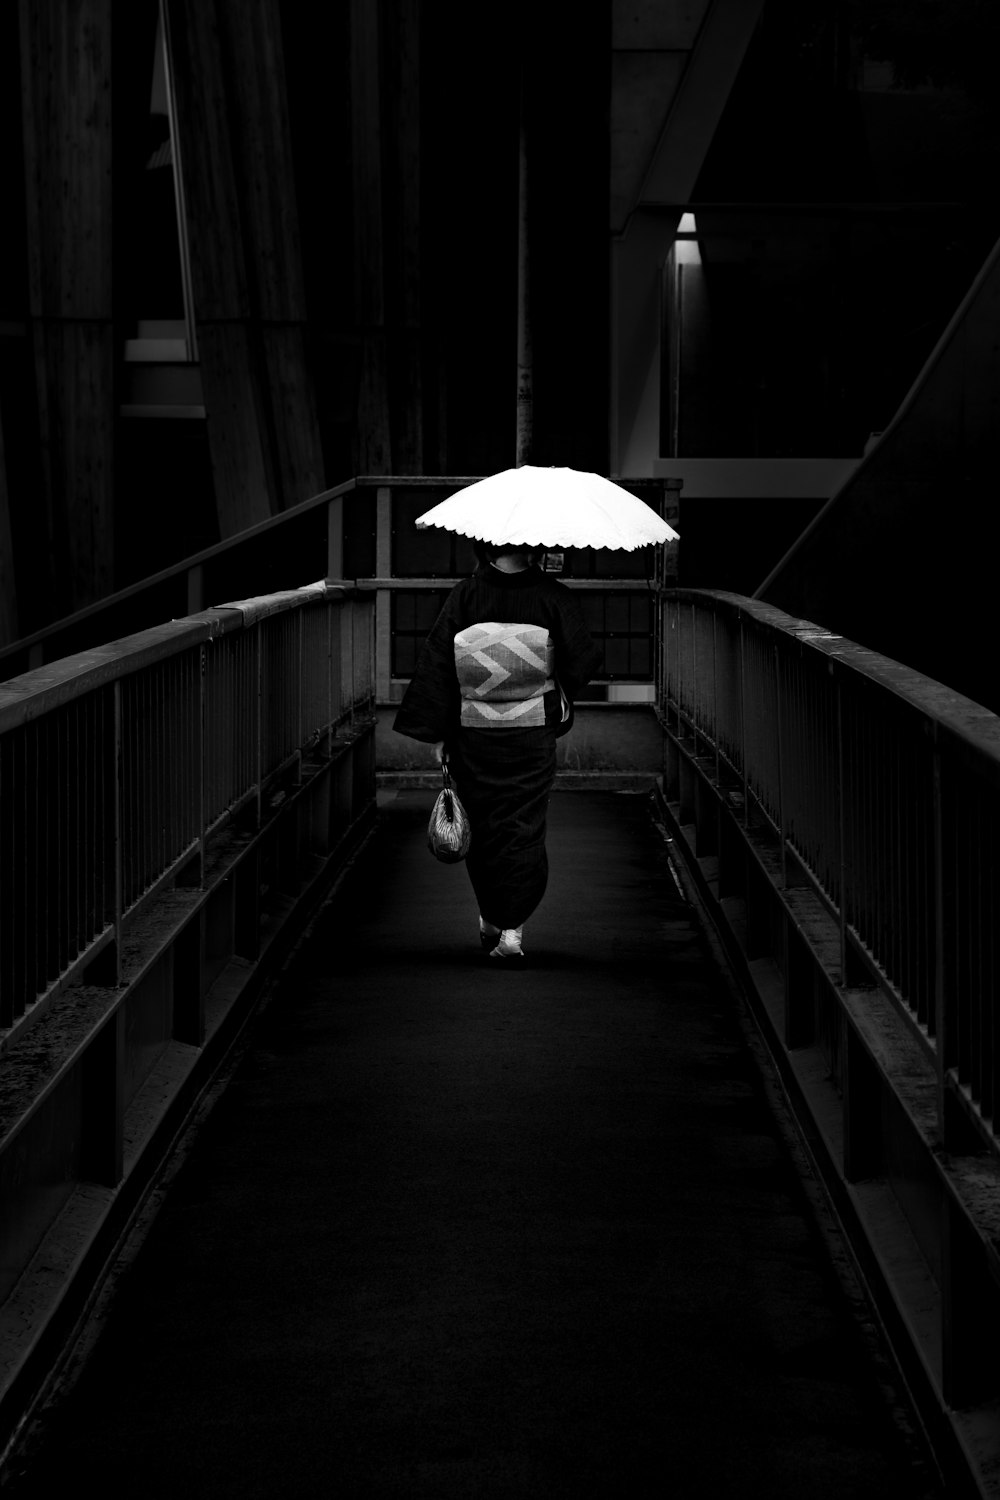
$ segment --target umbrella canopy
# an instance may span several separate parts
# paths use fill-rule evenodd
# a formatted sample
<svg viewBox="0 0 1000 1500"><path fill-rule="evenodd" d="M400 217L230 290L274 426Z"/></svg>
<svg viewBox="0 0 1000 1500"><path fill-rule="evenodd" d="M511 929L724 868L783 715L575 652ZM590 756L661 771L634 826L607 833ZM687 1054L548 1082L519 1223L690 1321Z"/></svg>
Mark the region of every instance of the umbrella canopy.
<svg viewBox="0 0 1000 1500"><path fill-rule="evenodd" d="M594 473L569 468L522 465L469 484L416 519L418 528L434 526L482 541L559 548L587 547L627 551L677 538L678 534L649 506L618 485Z"/></svg>

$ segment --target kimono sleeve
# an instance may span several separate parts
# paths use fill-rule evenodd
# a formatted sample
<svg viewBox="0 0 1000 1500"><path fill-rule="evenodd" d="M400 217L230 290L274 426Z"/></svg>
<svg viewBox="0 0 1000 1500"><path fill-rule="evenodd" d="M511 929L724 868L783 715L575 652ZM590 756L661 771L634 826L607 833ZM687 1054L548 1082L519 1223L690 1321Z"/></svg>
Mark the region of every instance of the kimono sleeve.
<svg viewBox="0 0 1000 1500"><path fill-rule="evenodd" d="M452 738L459 724L461 701L454 657L454 636L461 627L458 608L459 586L446 601L419 654L414 672L393 723L394 731L423 742L434 743Z"/></svg>
<svg viewBox="0 0 1000 1500"><path fill-rule="evenodd" d="M556 633L556 670L561 686L570 699L596 675L602 663L602 653L588 631L578 604L569 591L560 585L557 597L558 615L558 629Z"/></svg>

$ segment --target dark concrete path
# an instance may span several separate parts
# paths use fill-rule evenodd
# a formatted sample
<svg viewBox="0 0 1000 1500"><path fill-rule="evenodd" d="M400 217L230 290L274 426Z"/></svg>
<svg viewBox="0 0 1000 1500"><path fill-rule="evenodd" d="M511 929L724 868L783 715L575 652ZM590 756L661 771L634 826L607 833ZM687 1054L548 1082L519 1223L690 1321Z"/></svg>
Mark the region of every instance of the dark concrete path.
<svg viewBox="0 0 1000 1500"><path fill-rule="evenodd" d="M552 798L550 894L524 937L531 966L513 973L482 958L465 871L437 865L423 847L430 795L402 792L385 803L380 831L343 895L324 915L284 991L272 998L232 1079L192 1145L132 1266L121 1275L101 1339L11 1497L81 1491L151 1500L155 1497L568 1497L924 1497L934 1492L894 1420L826 1257L728 994L710 963L692 911L678 896L644 796L563 792Z"/></svg>

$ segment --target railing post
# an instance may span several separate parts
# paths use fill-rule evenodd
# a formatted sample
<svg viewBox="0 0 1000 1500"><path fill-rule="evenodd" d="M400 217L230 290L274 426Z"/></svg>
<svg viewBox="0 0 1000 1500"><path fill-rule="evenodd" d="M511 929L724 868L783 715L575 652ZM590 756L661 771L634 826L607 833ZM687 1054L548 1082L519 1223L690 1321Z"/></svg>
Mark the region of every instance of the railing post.
<svg viewBox="0 0 1000 1500"><path fill-rule="evenodd" d="M117 988L122 981L123 893L123 783L122 766L123 754L122 683L119 677L114 684L114 786L113 809L114 889L114 982Z"/></svg>
<svg viewBox="0 0 1000 1500"><path fill-rule="evenodd" d="M839 893L838 909L841 974L841 986L846 988L848 981L848 950L847 927L848 895L847 883L846 830L847 817L845 779L845 759L842 686L839 675L835 678L836 698L837 747L837 850Z"/></svg>
<svg viewBox="0 0 1000 1500"><path fill-rule="evenodd" d="M255 798L255 827L260 829L263 816L262 793L263 765L263 653L261 623L259 619L252 624L254 647L255 681L254 726L254 776Z"/></svg>
<svg viewBox="0 0 1000 1500"><path fill-rule="evenodd" d="M717 643L718 623L718 613L713 609L712 619L713 698L713 739L715 747L715 777L717 787L721 786L721 761L718 702L719 698L718 685L718 647Z"/></svg>
<svg viewBox="0 0 1000 1500"><path fill-rule="evenodd" d="M743 818L745 829L750 827L750 814L747 737L745 640L745 622L741 611L739 622L739 665L740 687L740 767L743 797Z"/></svg>
<svg viewBox="0 0 1000 1500"><path fill-rule="evenodd" d="M945 841L944 780L940 743L934 725L932 758L933 816L932 830L934 869L934 1010L938 1127L942 1146L946 1148L950 1145L953 1133L952 1108L947 1080L949 1071L955 1060L956 1048L952 1032L952 1012L949 1000L949 983L953 974L951 925L948 919Z"/></svg>
<svg viewBox="0 0 1000 1500"><path fill-rule="evenodd" d="M781 870L782 886L786 890L788 886L787 857L788 830L786 825L785 808L783 750L783 706L781 688L781 665L779 647L776 639L773 652L777 765L776 769L778 812L778 822L780 837Z"/></svg>
<svg viewBox="0 0 1000 1500"><path fill-rule="evenodd" d="M296 769L295 784L301 787L303 780L303 744L305 737L303 676L304 672L304 620L305 608L301 607L295 611L296 631L296 698L295 713L296 735Z"/></svg>
<svg viewBox="0 0 1000 1500"><path fill-rule="evenodd" d="M207 769L206 764L207 742L207 645L203 641L198 648L198 691L199 695L198 722L197 790L199 809L199 888L203 888L205 883L206 855L207 797Z"/></svg>
<svg viewBox="0 0 1000 1500"><path fill-rule="evenodd" d="M332 756L334 732L334 667L333 663L334 633L334 613L335 605L333 597L327 597L326 602L327 619L326 640L327 659L326 668L326 728L323 749L327 757Z"/></svg>
<svg viewBox="0 0 1000 1500"><path fill-rule="evenodd" d="M327 502L327 580L338 581L343 578L344 560L343 533L343 497L338 495Z"/></svg>
<svg viewBox="0 0 1000 1500"><path fill-rule="evenodd" d="M674 696L676 737L679 744L681 737L682 666L683 662L682 637L682 612L679 599L675 604L674 615L675 655Z"/></svg>
<svg viewBox="0 0 1000 1500"><path fill-rule="evenodd" d="M376 593L375 624L376 697L383 702L389 701L391 676L391 620L392 590L379 588ZM392 490L387 486L380 486L377 490L376 570L378 578L387 579L392 576ZM352 673L351 694L353 708L354 682Z"/></svg>
<svg viewBox="0 0 1000 1500"><path fill-rule="evenodd" d="M692 654L692 680L691 689L693 744L694 756L698 755L698 724L699 694L696 605L692 602L690 611Z"/></svg>

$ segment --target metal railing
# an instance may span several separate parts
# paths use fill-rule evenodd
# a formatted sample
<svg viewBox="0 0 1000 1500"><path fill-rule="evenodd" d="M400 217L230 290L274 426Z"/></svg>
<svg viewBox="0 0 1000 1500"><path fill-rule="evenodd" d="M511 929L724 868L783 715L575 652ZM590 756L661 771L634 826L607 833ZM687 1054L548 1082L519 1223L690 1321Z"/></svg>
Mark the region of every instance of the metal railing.
<svg viewBox="0 0 1000 1500"><path fill-rule="evenodd" d="M841 978L864 973L893 997L939 1068L943 1094L958 1097L993 1150L999 1147L995 1114L1000 1043L997 1009L1000 956L997 934L997 856L1000 851L1000 719L971 701L860 646L759 603L722 594L678 591L666 597L660 702L669 728L714 763L716 781L739 799L744 821L766 825L776 839L785 884L808 879L839 925Z"/></svg>
<svg viewBox="0 0 1000 1500"><path fill-rule="evenodd" d="M0 684L0 1025L8 1029L60 989L75 982L109 945L114 948L114 979L120 979L123 941L130 917L148 895L195 863L183 878L200 884L209 840L251 802L257 818L269 783L283 772L300 773L304 755L335 737L339 727L370 706L374 697L372 600L320 585L204 612Z"/></svg>
<svg viewBox="0 0 1000 1500"><path fill-rule="evenodd" d="M158 626L163 620L186 616L232 597L237 590L262 594L317 575L324 565L328 582L363 586L376 594L377 694L380 702L399 700L408 671L394 671L394 597L418 598L445 592L475 564L471 542L438 532L416 533L415 516L479 476L358 476L83 609L0 649L0 678L26 671L115 638ZM645 605L649 590L644 567L628 554L597 553L585 549L575 557L595 564L601 575L568 579L575 589L622 603L631 594ZM676 522L678 481L662 479L624 479L619 481ZM639 632L611 625L606 633L619 645ZM627 664L611 663L614 676L634 677Z"/></svg>
<svg viewBox="0 0 1000 1500"><path fill-rule="evenodd" d="M1000 1376L985 1350L1000 1319L998 1071L1000 1067L1000 948L997 913L1000 842L1000 717L940 684L828 631L754 600L718 592L673 590L662 594L658 702L666 739L663 815L743 984L814 1161L845 1227L934 1443L987 1495L1000 1460Z"/></svg>
<svg viewBox="0 0 1000 1500"><path fill-rule="evenodd" d="M0 683L0 1448L28 1408L98 1268L129 1220L171 1139L217 1070L262 984L375 819L374 614L372 595L322 583L204 611Z"/></svg>

